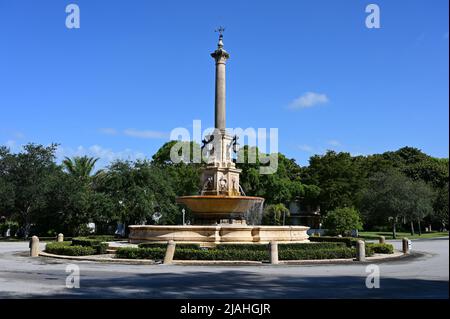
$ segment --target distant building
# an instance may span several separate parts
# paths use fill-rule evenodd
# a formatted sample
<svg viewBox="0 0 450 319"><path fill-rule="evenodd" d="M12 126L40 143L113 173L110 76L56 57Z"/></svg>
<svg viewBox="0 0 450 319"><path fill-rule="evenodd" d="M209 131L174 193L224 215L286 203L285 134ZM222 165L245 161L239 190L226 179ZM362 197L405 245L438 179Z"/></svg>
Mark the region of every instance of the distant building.
<svg viewBox="0 0 450 319"><path fill-rule="evenodd" d="M301 225L310 227L312 229L321 229L321 221L320 206L315 207L313 208L309 205L303 205L297 201L293 201L289 204L290 216L290 225Z"/></svg>

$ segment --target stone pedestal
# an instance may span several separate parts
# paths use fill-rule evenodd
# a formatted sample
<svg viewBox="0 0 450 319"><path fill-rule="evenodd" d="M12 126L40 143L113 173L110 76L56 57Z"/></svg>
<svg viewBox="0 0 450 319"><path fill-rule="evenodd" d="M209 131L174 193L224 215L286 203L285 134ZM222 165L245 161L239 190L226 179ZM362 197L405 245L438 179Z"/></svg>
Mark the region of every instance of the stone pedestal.
<svg viewBox="0 0 450 319"><path fill-rule="evenodd" d="M356 246L356 260L359 261L364 261L366 260L365 251L365 242L361 240L358 240Z"/></svg>
<svg viewBox="0 0 450 319"><path fill-rule="evenodd" d="M30 256L33 257L38 257L39 255L39 239L37 236L33 236L30 241Z"/></svg>

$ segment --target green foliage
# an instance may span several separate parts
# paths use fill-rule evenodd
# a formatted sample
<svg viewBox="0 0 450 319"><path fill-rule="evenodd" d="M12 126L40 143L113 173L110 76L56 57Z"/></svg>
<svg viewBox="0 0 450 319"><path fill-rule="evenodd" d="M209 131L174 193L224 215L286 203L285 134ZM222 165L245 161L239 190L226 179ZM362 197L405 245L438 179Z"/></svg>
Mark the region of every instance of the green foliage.
<svg viewBox="0 0 450 319"><path fill-rule="evenodd" d="M180 163L175 163L169 158L175 140L162 145L150 161L116 161L106 168L92 175L96 159L87 157L66 158L60 166L55 163L56 143L47 147L34 144L25 145L19 153L13 155L8 148L0 146L0 216L5 216L8 221L17 222L22 236L30 235L49 236L62 232L67 236L80 236L88 234L86 224L95 222L99 233L113 232L118 222L128 224L153 223L152 214L157 211L163 214L158 224L180 224L182 218L181 209L175 203L176 196L198 194L201 163L187 163L201 146L190 142L180 143L192 153ZM278 160L278 170L273 174L260 175L259 167L268 154L261 154L257 148L244 146L238 155L241 159L255 156L256 163L237 163L238 168L242 169L241 184L247 195L265 197L266 210L265 223L281 225L281 213L293 201L298 201L302 207L319 207L322 216L329 215L334 209L342 207L354 207L363 214L364 229L380 229L384 227L402 227L401 220L416 223L423 221L441 229L448 226L448 190L449 164L448 159L433 158L413 147L405 147L393 152L363 156L352 156L348 153L328 151L325 155L311 156L309 167L300 167L295 161L279 153L269 155ZM285 204L275 208L272 204Z"/></svg>
<svg viewBox="0 0 450 319"><path fill-rule="evenodd" d="M243 260L254 261L267 261L269 257L268 245L238 244L221 244L214 248L202 248L177 245L175 251L174 259L179 260L230 260L239 261ZM347 248L344 243L320 243L306 244L279 244L279 253L280 259L285 260L291 259L296 260L346 258L351 258L355 256L355 252L354 248ZM116 253L117 258L134 259L145 259L160 260L164 258L166 248L155 245L151 249L149 244L146 248L119 248Z"/></svg>
<svg viewBox="0 0 450 319"><path fill-rule="evenodd" d="M206 249L202 250L184 249L176 249L175 252L174 259L179 260L234 260L239 261L243 260L256 261L263 261L268 260L268 250L255 250L233 249Z"/></svg>
<svg viewBox="0 0 450 319"><path fill-rule="evenodd" d="M384 243L385 244L377 243L379 244L373 243L366 243L366 250L369 250L373 255L373 253L384 254L393 254L394 252L394 248L392 244Z"/></svg>
<svg viewBox="0 0 450 319"><path fill-rule="evenodd" d="M320 243L282 243L278 244L279 249L285 249L306 250L331 249L347 246L344 242L322 242ZM256 251L265 251L269 249L269 246L266 244L218 244L214 249L223 250L234 250L239 249L237 250Z"/></svg>
<svg viewBox="0 0 450 319"><path fill-rule="evenodd" d="M324 220L324 226L328 231L337 235L350 235L352 229L361 230L362 228L362 223L359 212L355 208L347 207L337 208L329 212L328 213Z"/></svg>
<svg viewBox="0 0 450 319"><path fill-rule="evenodd" d="M433 209L434 193L430 187L422 181L414 181L395 170L377 173L370 179L368 187L362 191L360 205L363 212L367 219L378 219L378 221L391 221L393 228L394 237L395 237L396 225L402 218L411 221L421 219L425 216L431 214Z"/></svg>
<svg viewBox="0 0 450 319"><path fill-rule="evenodd" d="M273 205L268 205L264 210L263 214L262 223L264 225L282 225L283 223L283 215L285 215L286 220L290 215L290 211L282 204L271 204Z"/></svg>
<svg viewBox="0 0 450 319"><path fill-rule="evenodd" d="M314 242L310 243L280 243L278 248L282 250L285 249L306 250L319 250L334 249L343 247L347 247L346 243L342 242Z"/></svg>
<svg viewBox="0 0 450 319"><path fill-rule="evenodd" d="M108 244L101 239L96 239L84 237L78 237L72 239L72 245L74 246L91 247L95 249L97 255L98 254L105 254L108 247Z"/></svg>
<svg viewBox="0 0 450 319"><path fill-rule="evenodd" d="M238 153L237 167L242 170L240 181L242 187L247 195L265 197L265 204L276 204L280 203L287 204L294 200L302 199L303 202L310 204L317 204L317 199L320 189L318 186L306 185L301 181L301 167L296 163L294 159L289 159L280 153L271 155L277 157L278 165L277 171L273 174L260 174L260 167L265 165L261 163L263 158L268 158L270 155L260 153L257 147L252 147L244 146Z"/></svg>
<svg viewBox="0 0 450 319"><path fill-rule="evenodd" d="M363 187L365 182L365 177L367 172L361 169L362 164L359 158L352 158L349 153L337 153L333 151L329 151L324 155L316 155L311 157L309 163L309 167L305 168L303 175L304 181L308 184L315 185L321 189L318 199L322 211L327 212L339 207L350 207L355 206L357 191Z"/></svg>
<svg viewBox="0 0 450 319"><path fill-rule="evenodd" d="M54 242L50 243L47 243L46 246L45 251L52 254L70 256L82 256L93 255L96 253L96 249L92 247L75 246L71 246L71 242Z"/></svg>
<svg viewBox="0 0 450 319"><path fill-rule="evenodd" d="M0 224L0 237L5 236L8 229L10 229L10 236L13 237L17 231L19 227L18 223L14 222L6 222Z"/></svg>
<svg viewBox="0 0 450 319"><path fill-rule="evenodd" d="M437 221L442 225L442 229L448 227L449 219L449 186L448 181L442 188L438 189L436 199L434 203L434 212L432 216L433 219Z"/></svg>
<svg viewBox="0 0 450 319"><path fill-rule="evenodd" d="M67 157L62 161L63 166L69 174L76 178L85 180L89 179L93 171L95 164L98 160L98 158L95 158L84 156L80 157L75 157L71 159Z"/></svg>
<svg viewBox="0 0 450 319"><path fill-rule="evenodd" d="M361 239L359 239L350 237L338 237L324 236L318 237L312 236L314 237L309 237L310 242L331 242L329 243L335 242L333 243L338 242L345 243L347 247L352 247L356 246L357 241Z"/></svg>
<svg viewBox="0 0 450 319"><path fill-rule="evenodd" d="M162 248L166 249L167 247L167 243L153 243L150 242L146 243L142 243L138 244L138 247L141 248ZM193 249L201 249L199 244L178 243L177 243L176 246L176 247L180 248Z"/></svg>
<svg viewBox="0 0 450 319"><path fill-rule="evenodd" d="M31 144L23 145L23 151L17 154L12 154L4 147L0 149L0 181L1 179L0 187L6 190L8 198L6 207L0 207L0 209L7 209L9 215L18 221L20 225L23 237L28 237L32 224L36 221L37 217L46 207L47 203L47 199L52 190L53 186L49 178L59 170L54 162L57 145L53 144L47 147L41 145ZM4 190L0 189L0 193Z"/></svg>
<svg viewBox="0 0 450 319"><path fill-rule="evenodd" d="M317 249L301 250L289 249L283 250L279 250L279 260L305 260L328 259L343 259L354 258L356 253L354 248L344 247L339 247L332 249Z"/></svg>
<svg viewBox="0 0 450 319"><path fill-rule="evenodd" d="M116 258L131 259L143 259L160 260L164 258L166 250L167 249L159 247L151 248L141 248L123 247L119 247L116 252Z"/></svg>

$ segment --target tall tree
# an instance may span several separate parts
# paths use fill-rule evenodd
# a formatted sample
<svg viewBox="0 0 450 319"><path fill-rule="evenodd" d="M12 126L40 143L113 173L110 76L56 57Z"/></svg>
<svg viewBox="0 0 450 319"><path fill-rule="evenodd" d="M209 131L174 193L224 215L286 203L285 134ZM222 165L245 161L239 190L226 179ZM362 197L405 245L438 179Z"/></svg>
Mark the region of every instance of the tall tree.
<svg viewBox="0 0 450 319"><path fill-rule="evenodd" d="M96 162L100 159L86 156L82 156L80 157L75 157L71 158L65 157L62 163L66 171L73 176L81 179L86 180L90 177L94 169Z"/></svg>
<svg viewBox="0 0 450 319"><path fill-rule="evenodd" d="M50 177L60 169L54 162L57 145L53 144L47 147L40 145L32 144L28 144L23 147L23 151L17 154L8 153L3 150L2 158L3 166L2 178L8 182L14 190L14 202L11 210L20 223L22 234L25 238L29 235L32 224L36 218L36 215L44 209L47 204L47 196L51 189Z"/></svg>
<svg viewBox="0 0 450 319"><path fill-rule="evenodd" d="M391 220L393 232L393 237L396 238L396 227L398 222L402 219L409 220L413 226L414 220L421 219L427 214L429 214L432 208L433 200L432 192L427 185L420 182L415 182L396 170L391 170L386 172L380 172L374 175L369 181L369 186L362 191L360 205L364 215L369 218L378 217L385 222Z"/></svg>

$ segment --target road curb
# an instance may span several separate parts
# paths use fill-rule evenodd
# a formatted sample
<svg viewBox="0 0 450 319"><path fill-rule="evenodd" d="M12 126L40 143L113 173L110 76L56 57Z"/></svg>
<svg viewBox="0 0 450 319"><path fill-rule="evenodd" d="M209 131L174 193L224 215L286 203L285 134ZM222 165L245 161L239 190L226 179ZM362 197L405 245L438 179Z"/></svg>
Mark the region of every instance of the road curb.
<svg viewBox="0 0 450 319"><path fill-rule="evenodd" d="M417 252L406 255L399 251L395 251L393 255L378 255L366 258L366 261L362 262L351 259L332 259L310 260L280 260L279 265L327 265L334 264L338 265L345 264L366 264L386 262L399 260L401 259L419 257L425 255ZM79 261L83 261L105 263L114 263L140 265L162 265L162 263L158 261L142 259L122 259L110 257L86 256L73 256L57 255L44 252L40 252L39 256L58 259ZM218 261L212 260L208 261L192 260L174 260L172 265L191 266L266 266L271 264L267 262L251 261Z"/></svg>

